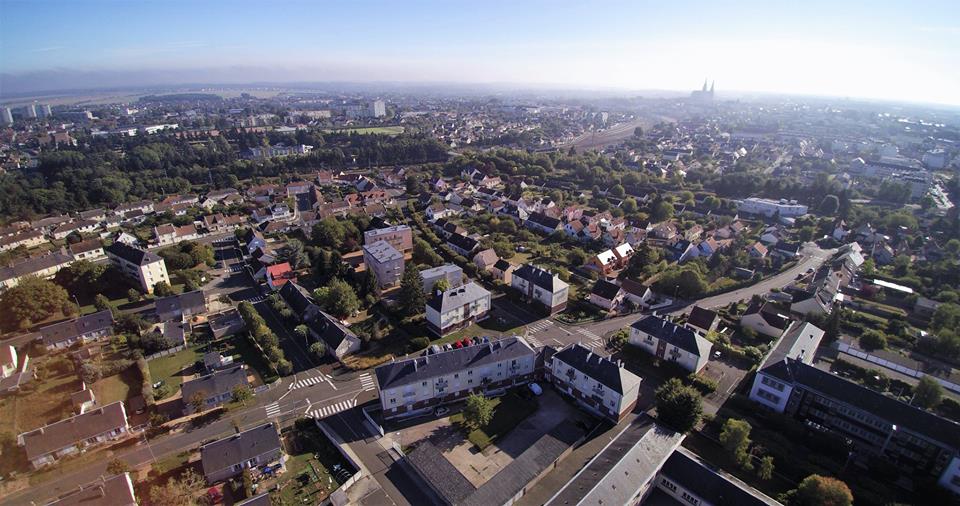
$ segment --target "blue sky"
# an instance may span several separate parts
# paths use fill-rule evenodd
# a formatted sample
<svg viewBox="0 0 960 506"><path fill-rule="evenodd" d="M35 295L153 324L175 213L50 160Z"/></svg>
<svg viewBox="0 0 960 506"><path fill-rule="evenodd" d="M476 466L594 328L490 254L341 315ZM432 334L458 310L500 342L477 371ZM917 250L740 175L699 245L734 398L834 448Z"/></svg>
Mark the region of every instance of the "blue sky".
<svg viewBox="0 0 960 506"><path fill-rule="evenodd" d="M671 2L503 1L345 1L341 2L271 1L28 1L0 0L0 70L9 86L70 82L64 76L79 75L111 85L146 79L171 82L328 81L412 81L557 85L564 87L686 90L699 85L706 76L716 79L719 90L757 91L881 98L960 104L960 3L954 1L820 1Z"/></svg>

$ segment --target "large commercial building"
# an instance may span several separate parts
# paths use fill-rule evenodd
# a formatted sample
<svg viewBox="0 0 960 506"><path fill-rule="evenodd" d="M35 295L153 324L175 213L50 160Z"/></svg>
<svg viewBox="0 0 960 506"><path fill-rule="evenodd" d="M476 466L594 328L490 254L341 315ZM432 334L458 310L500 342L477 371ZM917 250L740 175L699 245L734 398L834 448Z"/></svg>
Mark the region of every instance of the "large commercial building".
<svg viewBox="0 0 960 506"><path fill-rule="evenodd" d="M808 209L806 205L799 204L794 200L787 200L785 199L775 200L752 197L740 201L738 208L740 212L762 215L768 217L778 216L782 218L789 218L802 216L808 213Z"/></svg>
<svg viewBox="0 0 960 506"><path fill-rule="evenodd" d="M422 413L442 404L463 400L472 393L496 394L511 386L525 383L533 379L537 353L522 337L508 337L498 341L488 342L434 354L387 363L375 369L384 419L397 418Z"/></svg>
<svg viewBox="0 0 960 506"><path fill-rule="evenodd" d="M148 294L152 293L156 284L160 282L170 283L164 260L156 254L119 242L115 242L106 248L105 251L110 259L120 270L126 276L136 283L143 292Z"/></svg>
<svg viewBox="0 0 960 506"><path fill-rule="evenodd" d="M460 329L485 318L491 306L491 293L473 281L462 286L447 289L441 293L434 294L427 302L425 310L428 330L438 336L443 336L449 333Z"/></svg>
<svg viewBox="0 0 960 506"><path fill-rule="evenodd" d="M384 288L395 286L399 283L404 271L404 258L403 254L386 241L381 240L363 247L363 252L364 262L367 269L374 273L379 287Z"/></svg>
<svg viewBox="0 0 960 506"><path fill-rule="evenodd" d="M526 264L513 271L511 278L511 286L520 292L525 300L543 307L548 313L552 314L562 311L566 308L569 290L569 285L563 281L554 273L531 264Z"/></svg>

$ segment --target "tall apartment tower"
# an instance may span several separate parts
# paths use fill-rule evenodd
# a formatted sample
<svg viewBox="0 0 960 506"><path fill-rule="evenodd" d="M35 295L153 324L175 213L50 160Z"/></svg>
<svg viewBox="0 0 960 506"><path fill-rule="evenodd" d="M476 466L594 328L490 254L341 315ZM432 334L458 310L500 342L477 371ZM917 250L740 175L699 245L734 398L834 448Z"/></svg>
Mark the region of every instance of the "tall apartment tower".
<svg viewBox="0 0 960 506"><path fill-rule="evenodd" d="M0 110L0 125L13 125L13 119L11 109L8 107L2 107Z"/></svg>

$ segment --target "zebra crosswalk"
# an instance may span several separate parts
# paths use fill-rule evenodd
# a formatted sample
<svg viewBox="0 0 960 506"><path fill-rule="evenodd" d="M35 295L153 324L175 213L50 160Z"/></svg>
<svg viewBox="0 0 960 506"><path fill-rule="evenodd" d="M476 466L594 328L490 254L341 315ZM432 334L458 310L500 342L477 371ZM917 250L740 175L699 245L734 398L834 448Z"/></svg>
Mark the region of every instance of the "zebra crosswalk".
<svg viewBox="0 0 960 506"><path fill-rule="evenodd" d="M247 301L255 304L261 302L266 299L266 296L262 295L258 295L258 296L251 297L245 300Z"/></svg>
<svg viewBox="0 0 960 506"><path fill-rule="evenodd" d="M230 272L235 273L240 272L243 270L243 266L239 264L235 264L230 266Z"/></svg>
<svg viewBox="0 0 960 506"><path fill-rule="evenodd" d="M271 403L265 406L266 414L267 418L277 416L280 412L279 404L276 402Z"/></svg>
<svg viewBox="0 0 960 506"><path fill-rule="evenodd" d="M375 383L370 373L364 373L359 376L361 382L361 386L363 391L371 391L376 389Z"/></svg>
<svg viewBox="0 0 960 506"><path fill-rule="evenodd" d="M353 408L357 405L356 399L351 399L343 401L337 403L312 410L307 413L307 416L319 419L327 417L345 410Z"/></svg>
<svg viewBox="0 0 960 506"><path fill-rule="evenodd" d="M549 328L553 326L554 322L550 320L543 320L529 325L527 327L530 333L540 332Z"/></svg>
<svg viewBox="0 0 960 506"><path fill-rule="evenodd" d="M589 330L582 328L577 328L576 332L592 340L602 339L601 338L601 337L594 333Z"/></svg>
<svg viewBox="0 0 960 506"><path fill-rule="evenodd" d="M322 382L324 381L324 376L320 375L321 376L317 376L300 380L294 383L292 389L296 389L308 387Z"/></svg>
<svg viewBox="0 0 960 506"><path fill-rule="evenodd" d="M541 342L532 335L527 335L526 339L532 347L536 348L540 348L544 346Z"/></svg>

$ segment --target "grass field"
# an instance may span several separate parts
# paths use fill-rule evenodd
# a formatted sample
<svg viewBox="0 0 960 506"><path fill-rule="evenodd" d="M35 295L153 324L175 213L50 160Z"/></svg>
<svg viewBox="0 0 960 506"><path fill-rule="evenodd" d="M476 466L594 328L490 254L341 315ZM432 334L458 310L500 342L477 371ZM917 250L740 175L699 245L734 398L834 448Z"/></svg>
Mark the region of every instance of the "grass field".
<svg viewBox="0 0 960 506"><path fill-rule="evenodd" d="M120 373L115 375L103 378L95 383L92 387L94 391L98 404L105 405L118 401L126 401L130 396L131 389L137 394L139 394L140 383L139 372L134 364Z"/></svg>
<svg viewBox="0 0 960 506"><path fill-rule="evenodd" d="M368 134L378 134L394 136L404 132L404 127L400 126L387 126L385 127L363 127L339 129L327 129L326 132L339 133L344 133L351 134L349 133Z"/></svg>
<svg viewBox="0 0 960 506"><path fill-rule="evenodd" d="M172 393L177 391L182 382L181 376L186 369L193 369L193 364L202 357L199 350L202 346L193 345L177 353L148 361L148 364L153 382L163 381L168 387L168 391Z"/></svg>
<svg viewBox="0 0 960 506"><path fill-rule="evenodd" d="M523 399L513 392L502 397L491 399L494 411L490 423L481 429L474 429L468 433L467 438L472 443L481 451L485 449L497 439L503 436L536 411L538 407L536 401ZM451 422L461 424L465 423L462 412L450 416Z"/></svg>

